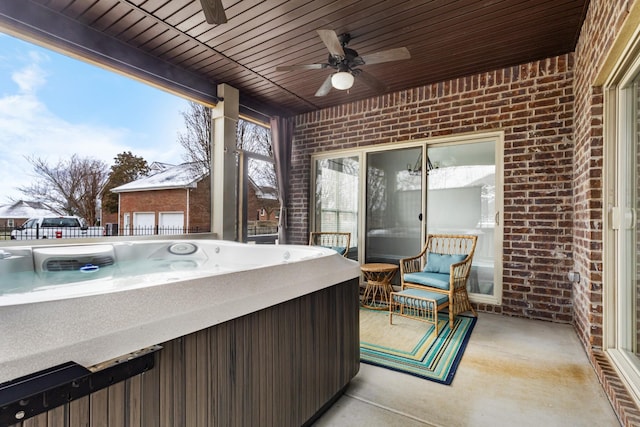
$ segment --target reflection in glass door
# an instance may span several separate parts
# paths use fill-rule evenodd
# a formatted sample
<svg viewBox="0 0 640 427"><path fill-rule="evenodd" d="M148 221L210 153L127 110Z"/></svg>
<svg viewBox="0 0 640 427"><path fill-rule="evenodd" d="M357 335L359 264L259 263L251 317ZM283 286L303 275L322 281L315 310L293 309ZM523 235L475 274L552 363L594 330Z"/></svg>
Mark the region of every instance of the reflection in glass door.
<svg viewBox="0 0 640 427"><path fill-rule="evenodd" d="M495 262L496 258L496 221L498 217L498 205L496 205L496 184L495 141L441 146L428 146L429 170L427 180L427 233L432 234L474 234L479 236L474 257L472 270L468 285L469 293L494 296L499 290L496 286Z"/></svg>
<svg viewBox="0 0 640 427"><path fill-rule="evenodd" d="M367 156L366 215L365 263L377 262L398 264L399 259L419 253L421 249L422 177L422 147L417 147L369 153Z"/></svg>
<svg viewBox="0 0 640 427"><path fill-rule="evenodd" d="M638 275L640 260L639 254L640 228L636 212L640 206L640 201L638 195L640 184L640 163L638 157L640 150L640 88L640 74L637 74L628 85L622 98L625 105L626 125L621 131L623 141L619 149L619 181L617 215L619 219L616 225L618 233L618 295L617 308L619 327L618 344L621 351L638 366L640 366L638 355L640 355L640 327L639 323L640 297L640 279Z"/></svg>
<svg viewBox="0 0 640 427"><path fill-rule="evenodd" d="M358 209L359 177L360 169L358 156L340 157L317 160L315 166L315 194L314 231L337 232L351 232L350 245L347 258L358 260Z"/></svg>

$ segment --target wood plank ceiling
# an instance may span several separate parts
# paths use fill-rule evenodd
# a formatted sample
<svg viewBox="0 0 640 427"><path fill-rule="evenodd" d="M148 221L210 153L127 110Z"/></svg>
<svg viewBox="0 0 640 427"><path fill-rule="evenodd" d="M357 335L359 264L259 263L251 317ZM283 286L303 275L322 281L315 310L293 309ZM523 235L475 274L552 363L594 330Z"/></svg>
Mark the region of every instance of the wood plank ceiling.
<svg viewBox="0 0 640 427"><path fill-rule="evenodd" d="M268 114L278 113L288 115L311 111L377 95L522 63L574 51L589 0L393 0L223 0L228 22L220 25L207 25L199 0L0 0L0 30L82 57L201 101L215 102L215 85L224 82L239 89L244 107ZM365 65L361 68L387 86L382 92L374 90L357 77L354 86L346 91L332 90L324 97L313 96L333 69L276 71L277 66L328 62L328 50L316 33L319 28L352 35L348 47L363 55L398 47L408 47L411 60Z"/></svg>

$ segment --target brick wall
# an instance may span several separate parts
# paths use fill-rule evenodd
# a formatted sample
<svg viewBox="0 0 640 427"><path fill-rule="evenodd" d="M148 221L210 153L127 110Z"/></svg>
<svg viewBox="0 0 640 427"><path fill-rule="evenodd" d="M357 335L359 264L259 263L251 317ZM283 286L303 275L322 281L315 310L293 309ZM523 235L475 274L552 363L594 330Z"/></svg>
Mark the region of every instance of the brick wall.
<svg viewBox="0 0 640 427"><path fill-rule="evenodd" d="M155 212L155 224L159 225L159 212L183 212L185 221L184 227L191 231L204 232L210 231L210 214L211 210L210 197L210 179L206 177L198 182L196 188L182 189L172 189L120 193L120 228L124 222L124 214L129 213L131 217L131 222L133 226L133 212ZM187 219L187 199L189 203L189 214Z"/></svg>
<svg viewBox="0 0 640 427"><path fill-rule="evenodd" d="M211 196L210 192L211 182L209 176L206 176L203 180L199 181L195 189L189 189L189 198L190 204L189 211L189 224L186 226L191 230L196 230L200 232L209 232L211 229Z"/></svg>
<svg viewBox="0 0 640 427"><path fill-rule="evenodd" d="M118 221L118 213L110 213L108 212L104 209L102 209L101 214L101 225L105 226L103 225L110 223L117 223Z"/></svg>
<svg viewBox="0 0 640 427"><path fill-rule="evenodd" d="M258 197L256 193L256 188L250 184L248 185L247 204L247 221L275 221L276 217L279 212L279 201L277 200L265 198L263 199Z"/></svg>
<svg viewBox="0 0 640 427"><path fill-rule="evenodd" d="M640 411L621 380L617 372L601 349L603 344L603 273L602 262L603 240L603 189L602 185L603 157L603 89L593 84L606 55L611 47L633 1L591 0L575 53L575 110L574 197L575 210L574 221L574 269L580 273L582 279L573 289L574 323L579 337L585 347L606 392L623 425L640 425Z"/></svg>
<svg viewBox="0 0 640 427"><path fill-rule="evenodd" d="M564 55L539 61L407 90L298 116L292 157L290 224L293 242L304 244L308 235L310 174L310 156L319 152L380 144L391 144L473 132L502 130L505 134L504 195L504 283L503 302L502 306L482 305L481 310L506 313L510 315L566 322L572 321L571 285L565 277L573 265L572 245L573 63L573 55Z"/></svg>
<svg viewBox="0 0 640 427"><path fill-rule="evenodd" d="M603 101L602 88L592 86L606 54L626 16L629 1L614 1L592 0L576 50L576 109L574 190L575 196L576 213L574 224L575 267L583 279L575 288L573 297L576 305L575 322L581 339L586 346L602 347L602 186L603 140L602 124L603 120Z"/></svg>

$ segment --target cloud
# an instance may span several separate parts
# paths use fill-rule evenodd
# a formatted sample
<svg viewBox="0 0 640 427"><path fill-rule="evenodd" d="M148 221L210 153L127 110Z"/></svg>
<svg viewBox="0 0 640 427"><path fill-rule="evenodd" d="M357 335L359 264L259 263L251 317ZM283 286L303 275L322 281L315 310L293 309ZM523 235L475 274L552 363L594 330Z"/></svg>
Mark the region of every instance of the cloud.
<svg viewBox="0 0 640 427"><path fill-rule="evenodd" d="M34 52L30 52L29 56L32 62L25 67L12 73L12 79L18 86L21 93L34 93L37 89L45 84L46 80L46 72L40 67L39 63L47 58L43 56L44 55Z"/></svg>
<svg viewBox="0 0 640 427"><path fill-rule="evenodd" d="M175 159L181 159L179 145L175 143L170 147L163 147L156 134L157 129L141 130L132 130L125 125L98 124L75 117L61 117L50 109L39 94L46 89L48 73L46 68L52 61L46 54L35 51L21 52L18 59L5 55L0 58L0 66L7 73L0 76L5 79L4 94L0 93L0 204L7 203L11 199L19 199L24 197L16 188L23 186L27 186L34 180L33 169L25 157L30 156L45 159L51 166L75 154L104 161L109 167L113 163L113 159L119 152L130 151L150 161L159 161L176 163ZM97 103L96 108L119 108L116 106L104 106ZM161 121L155 127L160 128L167 125L166 121ZM73 87L69 87L69 96L73 96ZM13 82L12 86L7 86L6 82ZM143 141L147 141L146 146L141 147ZM147 115L154 111L145 111Z"/></svg>
<svg viewBox="0 0 640 427"><path fill-rule="evenodd" d="M38 89L46 85L46 73L39 65L43 60L42 55L34 54L29 56L30 63L11 73L11 78L16 85L15 91L0 97L0 204L7 202L9 198L20 198L21 194L16 187L27 186L33 181L32 168L24 156L32 156L45 159L52 164L69 157L72 152L82 157L88 157L102 160L110 166L116 154L131 149L126 142L132 133L125 128L111 127L80 123L72 123L52 113L38 97Z"/></svg>
<svg viewBox="0 0 640 427"><path fill-rule="evenodd" d="M71 153L101 160L110 165L116 153L124 151L129 148L122 142L125 138L127 131L123 129L103 128L70 123L49 113L46 107L32 96L17 96L0 97L0 161L3 166L0 170L0 201L5 201L9 197L21 197L15 187L26 186L32 181L31 166L25 157L32 156L43 159L52 164L69 157Z"/></svg>

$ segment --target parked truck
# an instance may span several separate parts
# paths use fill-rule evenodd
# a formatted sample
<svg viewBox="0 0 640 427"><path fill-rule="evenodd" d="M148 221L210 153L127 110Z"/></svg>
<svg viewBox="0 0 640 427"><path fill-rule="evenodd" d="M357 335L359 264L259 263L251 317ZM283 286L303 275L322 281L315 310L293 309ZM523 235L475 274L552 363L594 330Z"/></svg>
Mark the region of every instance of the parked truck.
<svg viewBox="0 0 640 427"><path fill-rule="evenodd" d="M30 218L19 227L11 232L11 240L50 239L92 237L101 237L105 234L103 227L88 227L82 218L75 216L45 216L41 217Z"/></svg>

